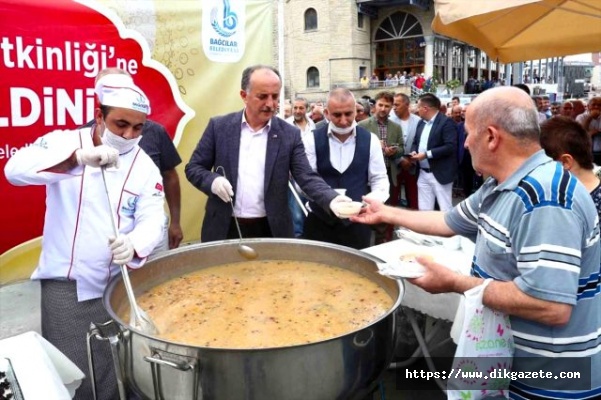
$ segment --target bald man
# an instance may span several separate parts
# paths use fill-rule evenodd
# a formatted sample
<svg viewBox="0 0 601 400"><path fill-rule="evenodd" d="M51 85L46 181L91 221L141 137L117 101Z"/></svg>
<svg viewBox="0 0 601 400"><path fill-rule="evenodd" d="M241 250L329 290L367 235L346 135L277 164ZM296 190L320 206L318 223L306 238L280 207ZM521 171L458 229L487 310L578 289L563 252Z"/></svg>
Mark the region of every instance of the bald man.
<svg viewBox="0 0 601 400"><path fill-rule="evenodd" d="M389 183L380 142L376 135L357 125L355 120L356 102L351 90L344 88L336 88L328 93L325 111L329 124L318 129L303 139L308 160L312 168L332 187L345 190L346 195L356 201L361 201L362 196L366 195L386 201L389 194ZM371 238L371 229L367 226L332 217L329 212L313 202L310 205L310 211L304 226L304 238L338 244L358 249L369 247Z"/></svg>
<svg viewBox="0 0 601 400"><path fill-rule="evenodd" d="M471 152L474 169L488 178L479 190L449 211L420 212L387 207L367 199L369 206L352 221L372 224L384 222L401 225L418 232L443 236L463 235L476 241L471 276L462 275L425 258L417 258L425 270L424 276L408 281L432 293L452 292L463 293L483 283L484 279L494 279L484 290L483 302L487 307L509 315L515 343L512 372L523 373L542 370L558 377L561 371L579 371L588 381L577 384L567 379L511 379L510 398L596 398L601 391L601 297L599 293L600 252L599 235L599 222L594 204L586 188L575 177L546 155L539 142L538 112L530 97L519 88L499 87L485 91L472 102L466 113L466 148Z"/></svg>

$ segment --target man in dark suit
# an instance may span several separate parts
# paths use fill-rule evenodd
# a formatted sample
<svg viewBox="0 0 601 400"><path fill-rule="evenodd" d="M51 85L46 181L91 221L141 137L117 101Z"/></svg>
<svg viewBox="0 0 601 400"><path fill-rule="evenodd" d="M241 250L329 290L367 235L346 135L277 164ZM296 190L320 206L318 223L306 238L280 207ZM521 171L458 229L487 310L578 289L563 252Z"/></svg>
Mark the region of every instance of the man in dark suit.
<svg viewBox="0 0 601 400"><path fill-rule="evenodd" d="M239 220L243 237L293 237L293 225L288 203L288 181L290 173L306 195L326 210L330 210L337 216L337 208L341 202L352 201L348 197L340 195L328 186L309 165L298 129L275 116L281 87L281 79L277 70L269 66L257 65L246 68L242 75L240 94L245 104L244 110L223 116L211 118L185 170L187 178L194 186L209 196L202 227L201 238L202 242L236 238L238 234L233 219L231 201L234 206L234 214Z"/></svg>
<svg viewBox="0 0 601 400"><path fill-rule="evenodd" d="M473 168L471 155L469 149L465 149L466 134L464 121L462 117L463 113L463 108L460 104L452 108L451 118L455 122L458 135L458 180L461 184L463 191L464 197L468 197L472 194L474 187L478 188L482 183L482 177L476 174Z"/></svg>
<svg viewBox="0 0 601 400"><path fill-rule="evenodd" d="M452 208L452 187L457 174L458 163L457 156L457 130L453 121L439 112L441 102L435 95L428 93L421 96L418 101L418 113L422 120L418 125L410 159L419 166L417 188L418 186L418 202L419 210L434 210L435 202L437 202L441 211L446 211Z"/></svg>

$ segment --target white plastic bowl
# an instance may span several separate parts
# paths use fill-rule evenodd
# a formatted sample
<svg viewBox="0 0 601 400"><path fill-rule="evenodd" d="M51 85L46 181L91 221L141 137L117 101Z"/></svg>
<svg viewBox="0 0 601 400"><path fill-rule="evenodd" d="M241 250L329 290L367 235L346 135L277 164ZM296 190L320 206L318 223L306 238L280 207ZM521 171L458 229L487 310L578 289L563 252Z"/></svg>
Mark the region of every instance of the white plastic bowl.
<svg viewBox="0 0 601 400"><path fill-rule="evenodd" d="M363 205L361 202L343 202L338 205L338 213L341 217L345 218L349 218L349 217L358 215Z"/></svg>

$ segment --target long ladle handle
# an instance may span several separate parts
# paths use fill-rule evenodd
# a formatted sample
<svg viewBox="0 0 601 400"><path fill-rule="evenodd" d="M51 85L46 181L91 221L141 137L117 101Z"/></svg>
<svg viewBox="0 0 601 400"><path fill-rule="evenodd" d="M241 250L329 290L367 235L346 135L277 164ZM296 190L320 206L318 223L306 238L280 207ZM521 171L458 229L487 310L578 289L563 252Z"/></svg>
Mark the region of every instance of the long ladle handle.
<svg viewBox="0 0 601 400"><path fill-rule="evenodd" d="M136 301L135 297L127 269L127 265L120 265L123 280L126 291L127 296L130 302L131 307L135 317L135 319L139 325L141 320L142 322L142 317Z"/></svg>
<svg viewBox="0 0 601 400"><path fill-rule="evenodd" d="M308 215L308 211L305 206L302 202L294 186L290 180L288 182L289 191L290 190L294 198L302 211L306 218Z"/></svg>
<svg viewBox="0 0 601 400"><path fill-rule="evenodd" d="M105 167L101 165L101 172L107 201L109 209L109 214L115 238L118 236L118 229L112 210L112 206L108 189L108 187L105 174Z"/></svg>
<svg viewBox="0 0 601 400"><path fill-rule="evenodd" d="M235 210L233 202L233 200L230 200L230 202L232 209L232 216L235 222L236 227L239 235L240 243L242 243L242 235L240 226L236 216L235 215Z"/></svg>
<svg viewBox="0 0 601 400"><path fill-rule="evenodd" d="M231 206L232 210L232 216L235 222L236 227L238 232L240 244L242 244L242 235L238 220L237 219L235 215L235 209L234 205L233 200L231 197L229 202ZM224 167L222 166L217 166L215 169L216 173L220 168L222 170L224 179L227 179L226 173Z"/></svg>
<svg viewBox="0 0 601 400"><path fill-rule="evenodd" d="M123 280L126 291L127 296L130 302L131 307L135 315L136 320L140 321L142 319L136 302L126 265L120 265ZM109 192L105 174L105 166L101 166L101 172L107 201L109 209L109 213L114 234L116 239L118 235L118 228L116 224L112 209L112 205Z"/></svg>

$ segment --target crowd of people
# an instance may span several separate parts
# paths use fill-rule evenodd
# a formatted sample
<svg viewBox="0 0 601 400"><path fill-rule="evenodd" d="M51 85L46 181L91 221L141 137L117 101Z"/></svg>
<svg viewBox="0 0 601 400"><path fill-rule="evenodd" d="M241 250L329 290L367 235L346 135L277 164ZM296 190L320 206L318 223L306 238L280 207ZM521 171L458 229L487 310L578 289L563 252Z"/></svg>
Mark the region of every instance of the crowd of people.
<svg viewBox="0 0 601 400"><path fill-rule="evenodd" d="M408 72L406 71L398 71L395 73L387 73L381 78L375 72L369 77L365 74L360 77L360 87L365 89L370 88L393 88L397 86L414 86L421 90L432 84L432 77L426 77L425 73L417 73L413 71Z"/></svg>
<svg viewBox="0 0 601 400"><path fill-rule="evenodd" d="M432 92L436 85L441 82L436 81L435 77L422 72L408 71L398 71L395 73L385 73L380 76L374 72L369 78L365 73L361 76L359 81L360 87L364 89L371 88L393 88L399 86L406 86L415 88L418 92L421 91ZM470 76L466 81L463 86L465 94L478 94L488 89L499 86L504 85L504 80L494 77L490 79L484 76L478 79L476 77ZM462 84L458 80L458 85Z"/></svg>
<svg viewBox="0 0 601 400"><path fill-rule="evenodd" d="M210 119L184 171L188 181L208 198L200 235L203 242L238 238L236 219L244 237L300 237L361 249L390 240L395 225L438 236L462 235L476 242L471 276L463 276L429 259L417 258L427 271L424 276L408 280L431 293L464 292L490 278L495 280L484 290L484 305L509 315L516 344L514 371L562 371L584 357L591 362L591 387L569 390L554 383L526 380L512 381L511 391L521 398L592 398L601 392L601 342L600 240L601 184L593 166L601 162L601 97L592 98L581 113L575 114L575 102L552 105L545 97L530 96L522 87L495 87L481 93L466 107L455 97L448 106L432 93L421 94L415 103L406 95L385 89L372 98L356 99L352 91L344 88L331 89L324 102L311 103L300 96L278 113L282 81L276 68L258 64L244 69L241 79L242 110ZM140 268L159 244L176 249L183 238L179 222L180 207L179 180L174 168L182 159L161 141L162 128L148 119L150 102L130 76L114 69L100 73L95 85L97 105L94 121L80 129L50 132L11 157L5 168L6 177L14 185L46 185L47 207L41 260L32 277L42 282L42 334L86 372L86 333L90 323L110 320L100 301L104 289L121 266ZM118 398L109 345L98 351L97 382L102 400ZM360 215L344 219L342 208L351 201L364 202ZM75 395L79 399L93 398L88 378ZM465 199L454 205L453 186L461 185ZM164 202L166 194L170 214L165 222ZM143 149L141 139L147 134L153 138Z"/></svg>

